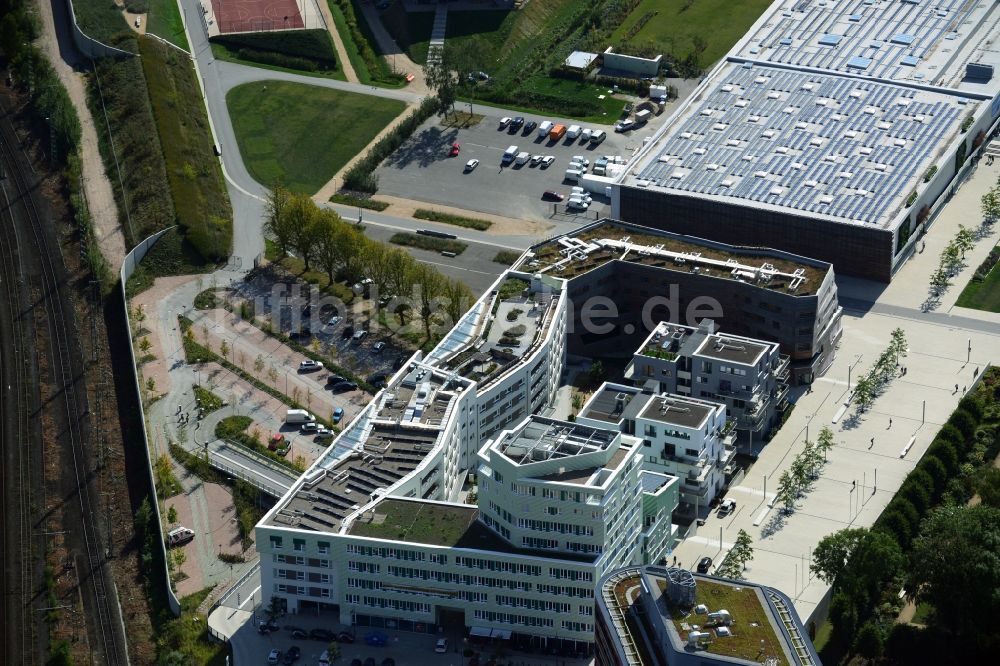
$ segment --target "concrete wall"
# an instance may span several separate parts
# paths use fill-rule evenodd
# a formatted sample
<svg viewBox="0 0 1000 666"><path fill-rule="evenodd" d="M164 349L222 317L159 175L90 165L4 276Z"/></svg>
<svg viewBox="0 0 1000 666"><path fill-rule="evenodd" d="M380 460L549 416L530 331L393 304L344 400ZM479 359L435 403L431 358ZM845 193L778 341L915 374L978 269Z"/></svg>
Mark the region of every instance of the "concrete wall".
<svg viewBox="0 0 1000 666"><path fill-rule="evenodd" d="M603 68L617 72L632 74L638 77L655 77L659 72L662 54L653 59L643 58L621 54L613 53L612 47L608 47L603 55Z"/></svg>
<svg viewBox="0 0 1000 666"><path fill-rule="evenodd" d="M108 46L86 35L79 26L76 19L72 0L65 0L70 20L72 39L77 49L84 55L92 59L104 57L111 57L120 58L131 57L135 55L129 52Z"/></svg>
<svg viewBox="0 0 1000 666"><path fill-rule="evenodd" d="M153 234L142 241L125 256L120 272L120 286L126 317L131 332L131 324L128 300L125 289L126 282L131 277L139 263L153 245L165 234L175 228L171 227ZM146 453L147 470L149 475L149 486L152 492L153 506L158 529L162 532L163 520L160 513L160 507L156 497L154 477L149 440L146 425L146 418L144 412L141 416L143 441ZM179 601L171 586L169 571L167 567L167 553L164 538L157 539L162 553L164 584L166 588L168 604L171 611L175 616L180 614L180 606ZM141 406L141 391L136 370L134 375L137 398ZM133 369L138 367L134 352L134 347L129 346Z"/></svg>

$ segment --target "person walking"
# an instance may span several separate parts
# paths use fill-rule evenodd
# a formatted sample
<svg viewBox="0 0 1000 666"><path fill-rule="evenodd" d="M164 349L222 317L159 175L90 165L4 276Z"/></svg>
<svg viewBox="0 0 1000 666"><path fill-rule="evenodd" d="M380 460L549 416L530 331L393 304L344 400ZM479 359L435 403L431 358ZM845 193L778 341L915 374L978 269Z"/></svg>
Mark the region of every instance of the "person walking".
<svg viewBox="0 0 1000 666"><path fill-rule="evenodd" d="M868 448L870 450L872 449L874 445L875 437L873 436L870 441L870 444Z"/></svg>

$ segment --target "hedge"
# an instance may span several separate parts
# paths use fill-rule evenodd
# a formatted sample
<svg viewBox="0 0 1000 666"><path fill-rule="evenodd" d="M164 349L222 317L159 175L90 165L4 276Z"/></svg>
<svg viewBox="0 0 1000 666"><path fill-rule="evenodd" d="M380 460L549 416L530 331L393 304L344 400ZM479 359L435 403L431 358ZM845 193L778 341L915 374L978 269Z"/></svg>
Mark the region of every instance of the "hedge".
<svg viewBox="0 0 1000 666"><path fill-rule="evenodd" d="M312 30L302 30L222 35L211 38L212 42L220 44L237 53L243 49L280 55L306 60L315 63L315 68L327 70L337 68L336 52L330 35L326 30L314 29Z"/></svg>
<svg viewBox="0 0 1000 666"><path fill-rule="evenodd" d="M317 63L305 58L287 55L275 52L258 50L249 48L241 48L236 53L239 58L243 60L282 67L285 68L313 72L318 68Z"/></svg>

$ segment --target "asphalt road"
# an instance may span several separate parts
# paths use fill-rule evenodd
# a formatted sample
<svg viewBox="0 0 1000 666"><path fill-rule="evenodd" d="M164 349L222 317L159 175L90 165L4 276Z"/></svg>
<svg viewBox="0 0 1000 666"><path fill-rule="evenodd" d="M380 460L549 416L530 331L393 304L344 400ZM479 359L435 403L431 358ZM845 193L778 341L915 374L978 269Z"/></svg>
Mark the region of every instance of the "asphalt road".
<svg viewBox="0 0 1000 666"><path fill-rule="evenodd" d="M549 221L556 207L541 198L546 189L567 195L574 183L563 179L572 156L584 156L592 164L600 157L606 155L629 156L642 145L642 139L653 132L649 126L629 135L615 134L610 126L586 125L582 127L605 129L608 137L600 144L581 143L579 139L554 141L538 137L536 130L528 134L499 129L499 119L513 112L480 106L473 111L486 117L478 124L468 129L442 128L439 117L433 117L424 123L404 145L385 161L378 170L380 193L434 204L447 205L514 218ZM550 167L501 165L502 154L511 144L533 155L553 155L556 159ZM567 214L565 205L557 206L560 220L578 225L610 211L610 201L602 196L595 196L591 209L580 215ZM526 120L540 123L546 120L572 125L573 121L537 116L524 116ZM480 165L468 173L464 168L469 159L479 159ZM460 144L460 155L451 158L448 153L453 143Z"/></svg>

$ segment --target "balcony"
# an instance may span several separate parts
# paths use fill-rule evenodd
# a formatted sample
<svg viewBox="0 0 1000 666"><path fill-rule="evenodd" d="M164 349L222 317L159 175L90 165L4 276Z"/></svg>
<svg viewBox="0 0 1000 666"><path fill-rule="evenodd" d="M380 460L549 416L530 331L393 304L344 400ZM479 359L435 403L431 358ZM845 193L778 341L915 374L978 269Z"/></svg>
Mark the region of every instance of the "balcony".
<svg viewBox="0 0 1000 666"><path fill-rule="evenodd" d="M663 360L672 362L676 360L678 356L676 352L663 349L661 344L649 344L639 353L644 356Z"/></svg>
<svg viewBox="0 0 1000 666"><path fill-rule="evenodd" d="M790 369L790 357L787 355L780 355L778 364L774 368L773 373L779 381L786 381L789 375Z"/></svg>
<svg viewBox="0 0 1000 666"><path fill-rule="evenodd" d="M789 391L789 385L782 383L778 385L774 395L774 401L779 409L783 409L787 402L787 398Z"/></svg>

